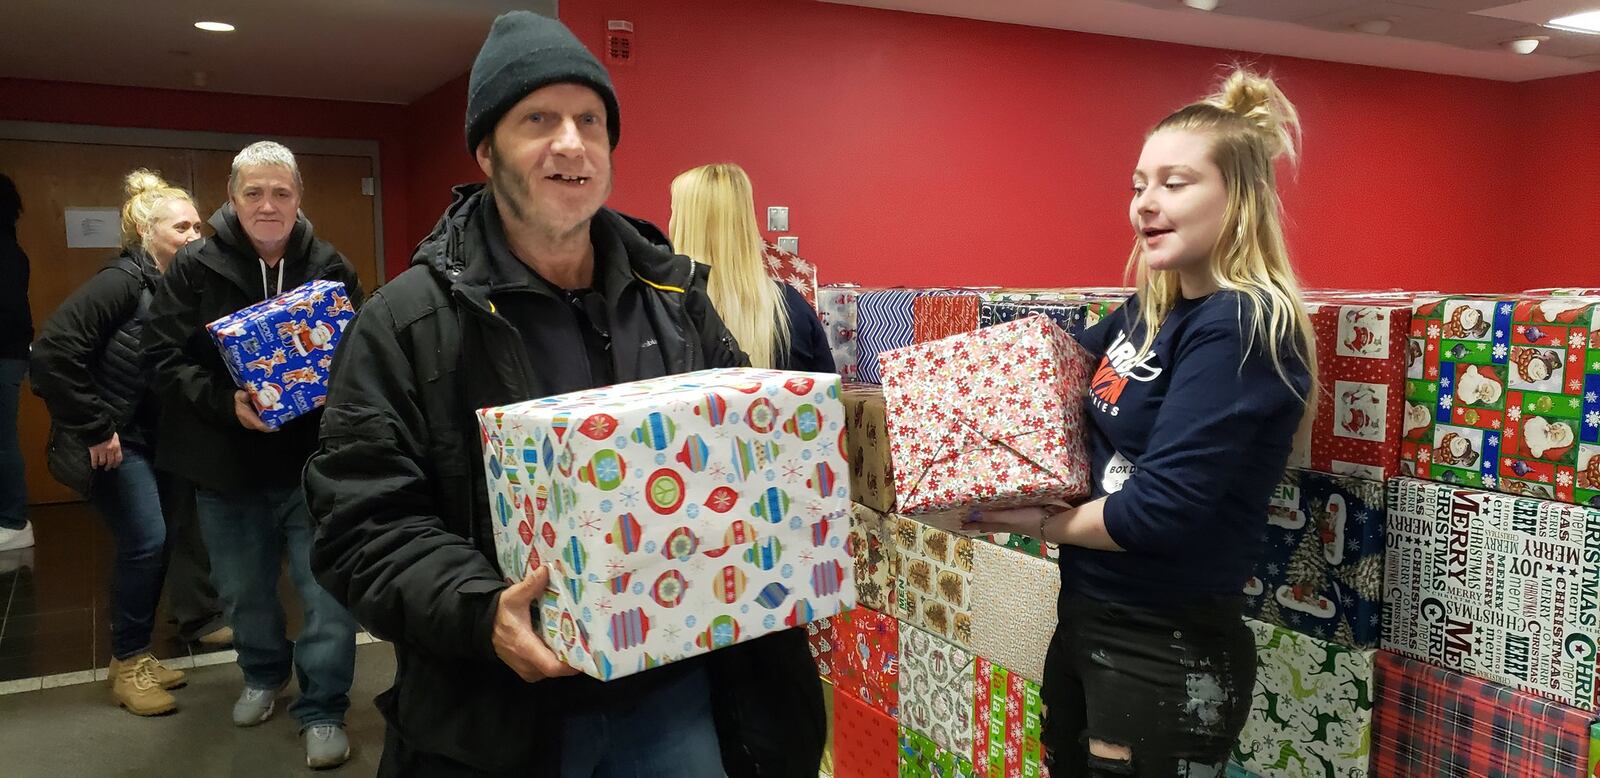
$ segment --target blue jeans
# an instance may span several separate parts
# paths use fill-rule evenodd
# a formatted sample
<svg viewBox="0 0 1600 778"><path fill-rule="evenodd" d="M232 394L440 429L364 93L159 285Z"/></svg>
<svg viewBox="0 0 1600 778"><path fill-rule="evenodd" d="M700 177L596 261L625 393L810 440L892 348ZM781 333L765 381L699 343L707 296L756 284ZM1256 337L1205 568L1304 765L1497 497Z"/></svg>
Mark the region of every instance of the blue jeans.
<svg viewBox="0 0 1600 778"><path fill-rule="evenodd" d="M115 553L111 579L111 606L112 650L114 658L125 660L149 649L156 611L164 575L164 554L166 530L156 476L149 454L133 444L123 444L123 462L115 469L103 470L96 475L90 500L106 521L114 539Z"/></svg>
<svg viewBox="0 0 1600 778"><path fill-rule="evenodd" d="M725 775L711 705L711 693L708 673L703 666L619 709L567 714L562 717L561 778L712 778Z"/></svg>
<svg viewBox="0 0 1600 778"><path fill-rule="evenodd" d="M342 723L349 704L348 694L354 675L356 623L348 611L314 580L310 567L310 555L314 532L302 489L298 485L225 494L197 488L196 499L201 529L212 559L212 576L235 633L234 645L247 686L272 690L286 683L293 670L302 693L289 709L303 728L322 723ZM297 641L288 640L284 612L278 593L280 567L287 552L288 570L303 605L304 623Z"/></svg>
<svg viewBox="0 0 1600 778"><path fill-rule="evenodd" d="M28 361L15 359L0 359L0 529L21 529L26 526L27 518L26 506L27 502L24 462L19 441L18 422L20 385L27 372Z"/></svg>

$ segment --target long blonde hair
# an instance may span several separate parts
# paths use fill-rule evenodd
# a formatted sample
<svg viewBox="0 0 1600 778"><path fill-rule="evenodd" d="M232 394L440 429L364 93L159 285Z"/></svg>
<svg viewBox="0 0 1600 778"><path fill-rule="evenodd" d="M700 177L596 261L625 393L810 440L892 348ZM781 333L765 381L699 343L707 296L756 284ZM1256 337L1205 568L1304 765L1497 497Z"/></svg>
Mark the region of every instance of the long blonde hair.
<svg viewBox="0 0 1600 778"><path fill-rule="evenodd" d="M726 325L756 367L775 368L789 347L789 319L782 289L768 276L763 263L764 243L757 227L751 183L745 171L733 163L704 165L681 173L671 184L670 240L675 250L713 268L708 281L708 295Z"/></svg>
<svg viewBox="0 0 1600 778"><path fill-rule="evenodd" d="M1282 226L1282 204L1278 195L1274 161L1280 157L1297 160L1300 125L1296 109L1271 79L1236 67L1214 95L1175 111L1155 126L1149 135L1165 130L1182 130L1207 135L1211 140L1211 160L1221 171L1228 197L1222 229L1209 261L1218 288L1240 292L1252 302L1253 323L1245 345L1247 355L1257 337L1264 338L1276 372L1292 388L1284 365L1288 355L1281 353L1284 344L1293 344L1312 378L1305 421L1309 423L1317 389L1317 372L1313 326L1301 301L1301 288L1290 263ZM1182 290L1175 271L1152 271L1142 259L1142 242L1136 239L1127 270L1135 277L1144 331L1141 353L1149 350L1161 322L1174 306Z"/></svg>
<svg viewBox="0 0 1600 778"><path fill-rule="evenodd" d="M148 252L143 233L149 231L157 218L160 207L169 200L180 200L194 207L194 201L187 191L171 185L158 174L147 169L140 168L129 173L124 180L124 188L128 197L121 210L121 235L124 248L142 247Z"/></svg>

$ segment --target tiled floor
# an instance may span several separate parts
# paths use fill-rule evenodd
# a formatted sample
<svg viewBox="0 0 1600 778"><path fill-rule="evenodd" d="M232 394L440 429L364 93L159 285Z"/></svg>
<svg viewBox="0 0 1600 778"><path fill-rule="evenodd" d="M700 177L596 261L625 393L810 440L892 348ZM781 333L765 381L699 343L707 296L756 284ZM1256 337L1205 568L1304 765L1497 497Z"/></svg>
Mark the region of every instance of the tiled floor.
<svg viewBox="0 0 1600 778"><path fill-rule="evenodd" d="M105 671L111 658L107 584L113 552L111 537L100 517L85 502L31 508L37 545L31 549L0 553L0 693L6 690L9 682L71 673ZM204 659L205 650L176 639L176 627L159 613L153 640L153 652L162 660ZM281 581L291 634L299 629L300 620L292 587L285 576Z"/></svg>

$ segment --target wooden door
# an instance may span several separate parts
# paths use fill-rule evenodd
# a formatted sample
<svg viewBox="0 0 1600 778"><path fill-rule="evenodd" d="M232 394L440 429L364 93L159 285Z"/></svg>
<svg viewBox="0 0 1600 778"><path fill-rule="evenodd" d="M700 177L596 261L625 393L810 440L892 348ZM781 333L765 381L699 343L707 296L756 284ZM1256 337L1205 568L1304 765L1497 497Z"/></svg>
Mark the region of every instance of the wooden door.
<svg viewBox="0 0 1600 778"><path fill-rule="evenodd" d="M355 266L365 291L369 292L376 288L382 278L378 263L373 198L363 193L363 180L372 176L371 160L365 157L295 154L304 184L301 209L313 225L315 234L333 245ZM234 152L216 151L194 151L194 190L203 218L208 218L227 198L227 180Z"/></svg>
<svg viewBox="0 0 1600 778"><path fill-rule="evenodd" d="M67 248L64 210L68 207L119 207L125 199L123 176L139 166L158 171L176 186L187 186L191 176L189 152L172 149L0 140L0 171L13 178L25 207L18 225L18 240L31 261L30 300L36 332L58 305L116 254L116 250ZM49 476L44 456L50 418L43 404L25 382L19 406L19 433L23 449L30 504L78 500L76 495Z"/></svg>
<svg viewBox="0 0 1600 778"><path fill-rule="evenodd" d="M36 330L72 292L116 254L115 249L69 249L66 245L64 208L69 207L120 207L124 200L123 177L139 166L158 171L172 184L194 192L201 217L206 220L226 198L226 180L235 152L50 142L0 140L0 172L13 177L25 206L17 236L31 263L30 301ZM319 235L343 252L356 268L367 292L376 288L382 278L377 253L377 226L371 197L363 194L363 179L373 175L369 157L297 154L307 190L301 207ZM24 455L30 504L78 500L77 496L49 476L44 456L49 423L47 410L25 382L19 408L19 433Z"/></svg>

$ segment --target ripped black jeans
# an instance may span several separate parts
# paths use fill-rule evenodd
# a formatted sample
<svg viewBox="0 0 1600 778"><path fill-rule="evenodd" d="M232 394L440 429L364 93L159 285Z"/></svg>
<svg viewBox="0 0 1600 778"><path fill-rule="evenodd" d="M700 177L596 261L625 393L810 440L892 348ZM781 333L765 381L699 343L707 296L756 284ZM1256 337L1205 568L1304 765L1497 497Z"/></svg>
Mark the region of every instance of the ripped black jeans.
<svg viewBox="0 0 1600 778"><path fill-rule="evenodd" d="M1254 640L1242 620L1243 597L1220 597L1183 605L1140 607L1098 602L1067 595L1060 604L1061 621L1050 646L1042 692L1046 710L1042 739L1053 778L1108 778L1113 775L1146 778L1222 778L1229 754L1250 713L1256 670ZM1090 754L1090 740L1127 748L1132 757L1107 758Z"/></svg>

